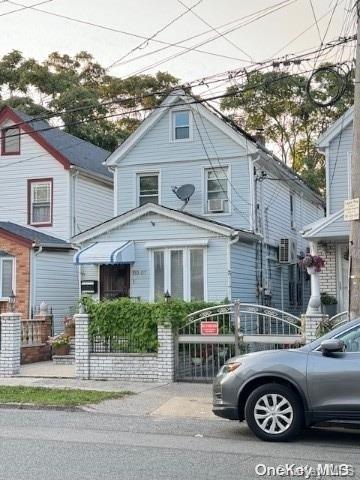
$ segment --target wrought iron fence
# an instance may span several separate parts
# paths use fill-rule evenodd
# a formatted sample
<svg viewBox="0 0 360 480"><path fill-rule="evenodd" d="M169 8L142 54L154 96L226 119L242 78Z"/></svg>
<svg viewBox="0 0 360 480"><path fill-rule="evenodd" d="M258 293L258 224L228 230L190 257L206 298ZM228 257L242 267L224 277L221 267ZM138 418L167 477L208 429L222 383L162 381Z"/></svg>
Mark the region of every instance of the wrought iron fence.
<svg viewBox="0 0 360 480"><path fill-rule="evenodd" d="M157 350L156 346L149 344L145 344L143 340L139 339L136 335L123 334L125 335L110 336L106 337L98 335L93 335L91 338L91 353L155 353Z"/></svg>

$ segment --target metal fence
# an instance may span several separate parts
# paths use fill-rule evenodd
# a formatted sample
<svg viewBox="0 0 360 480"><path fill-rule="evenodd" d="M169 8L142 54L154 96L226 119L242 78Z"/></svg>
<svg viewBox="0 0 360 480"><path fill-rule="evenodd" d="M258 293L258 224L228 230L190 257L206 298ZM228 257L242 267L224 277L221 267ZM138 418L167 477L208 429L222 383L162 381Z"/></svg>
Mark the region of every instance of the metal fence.
<svg viewBox="0 0 360 480"><path fill-rule="evenodd" d="M91 338L91 353L153 353L157 350L156 346L149 344L144 343L144 341L135 335L124 334L124 335L111 336L107 337L102 336L98 335L93 335Z"/></svg>

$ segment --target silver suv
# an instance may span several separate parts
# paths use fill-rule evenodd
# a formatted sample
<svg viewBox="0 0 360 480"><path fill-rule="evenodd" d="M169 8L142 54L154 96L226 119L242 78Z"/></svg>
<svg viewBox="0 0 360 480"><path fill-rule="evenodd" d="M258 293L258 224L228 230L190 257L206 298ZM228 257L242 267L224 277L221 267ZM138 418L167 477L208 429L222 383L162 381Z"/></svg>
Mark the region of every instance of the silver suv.
<svg viewBox="0 0 360 480"><path fill-rule="evenodd" d="M229 360L218 373L213 386L213 411L215 415L232 420L246 421L251 430L260 438L267 441L287 441L293 439L305 426L309 426L325 421L338 421L346 423L360 423L360 318L347 323L317 340L299 349L263 351L235 357Z"/></svg>

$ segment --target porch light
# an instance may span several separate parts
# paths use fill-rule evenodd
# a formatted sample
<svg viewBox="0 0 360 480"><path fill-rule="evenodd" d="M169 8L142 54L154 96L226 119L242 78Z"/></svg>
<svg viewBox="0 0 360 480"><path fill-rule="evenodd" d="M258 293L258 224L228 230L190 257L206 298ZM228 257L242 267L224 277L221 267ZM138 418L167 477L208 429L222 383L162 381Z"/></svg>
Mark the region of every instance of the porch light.
<svg viewBox="0 0 360 480"><path fill-rule="evenodd" d="M168 290L164 293L165 302L168 303L169 303L170 299L171 299L171 295Z"/></svg>
<svg viewBox="0 0 360 480"><path fill-rule="evenodd" d="M13 313L14 311L14 309L16 297L12 289L11 294L12 295L9 295L8 299L9 311Z"/></svg>

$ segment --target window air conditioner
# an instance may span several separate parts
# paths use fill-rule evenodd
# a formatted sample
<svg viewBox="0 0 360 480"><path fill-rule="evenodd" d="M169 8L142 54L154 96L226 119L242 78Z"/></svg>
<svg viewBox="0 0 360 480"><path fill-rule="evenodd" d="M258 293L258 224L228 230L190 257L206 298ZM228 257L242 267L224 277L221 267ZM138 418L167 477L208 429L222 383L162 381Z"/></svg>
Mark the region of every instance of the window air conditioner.
<svg viewBox="0 0 360 480"><path fill-rule="evenodd" d="M291 238L282 238L281 240L280 238L279 251L279 263L288 264L293 264L297 263L297 245L296 240L295 240Z"/></svg>
<svg viewBox="0 0 360 480"><path fill-rule="evenodd" d="M225 199L211 199L209 200L208 201L208 212L215 213L220 213L225 211L224 205L225 201Z"/></svg>

